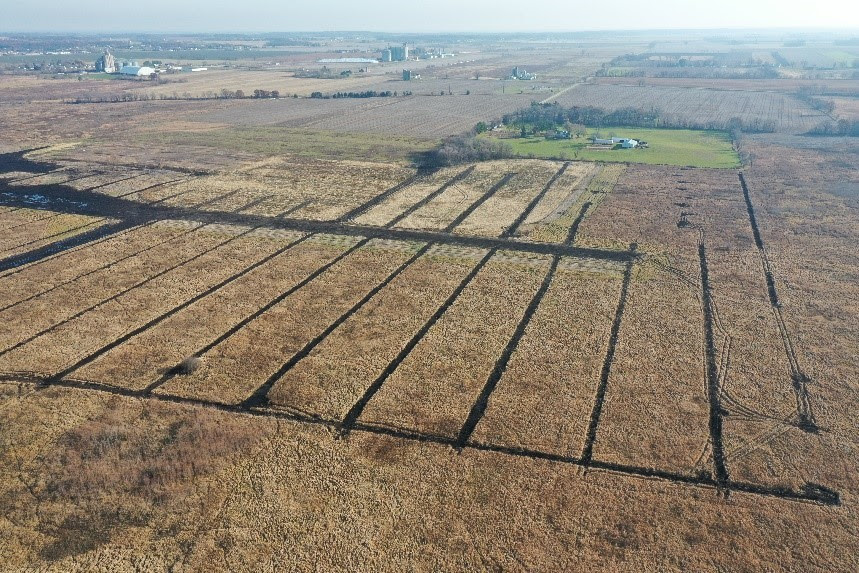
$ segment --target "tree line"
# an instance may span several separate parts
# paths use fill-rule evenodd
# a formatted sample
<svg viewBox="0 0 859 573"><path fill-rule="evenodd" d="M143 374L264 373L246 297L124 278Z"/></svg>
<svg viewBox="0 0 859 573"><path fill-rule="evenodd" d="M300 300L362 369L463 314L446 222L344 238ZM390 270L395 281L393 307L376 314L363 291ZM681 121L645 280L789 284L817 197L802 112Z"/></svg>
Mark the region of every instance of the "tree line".
<svg viewBox="0 0 859 573"><path fill-rule="evenodd" d="M508 143L498 140L487 138L479 138L467 135L446 137L439 146L431 150L417 154L414 159L418 167L435 168L467 163L509 158L514 157L513 149Z"/></svg>
<svg viewBox="0 0 859 573"><path fill-rule="evenodd" d="M771 133L776 131L776 121L756 118L747 121L736 116L726 121L715 120L703 122L679 116L666 114L655 108L650 109L627 107L610 111L594 106L582 106L564 107L557 103L542 103L532 102L531 106L503 116L503 124L521 129L524 133L549 131L571 124L579 124L596 128L620 126L629 127L656 127L674 129L695 129L729 131L737 130L748 133Z"/></svg>
<svg viewBox="0 0 859 573"><path fill-rule="evenodd" d="M408 96L413 94L411 91L405 91L401 92L393 91L384 91L366 90L368 91L356 92L338 92L328 95L320 91L312 92L310 97L313 99L330 99L353 98L365 98L388 97Z"/></svg>
<svg viewBox="0 0 859 573"><path fill-rule="evenodd" d="M825 122L820 124L808 132L809 135L832 136L836 136L859 137L859 120L839 119L839 120Z"/></svg>

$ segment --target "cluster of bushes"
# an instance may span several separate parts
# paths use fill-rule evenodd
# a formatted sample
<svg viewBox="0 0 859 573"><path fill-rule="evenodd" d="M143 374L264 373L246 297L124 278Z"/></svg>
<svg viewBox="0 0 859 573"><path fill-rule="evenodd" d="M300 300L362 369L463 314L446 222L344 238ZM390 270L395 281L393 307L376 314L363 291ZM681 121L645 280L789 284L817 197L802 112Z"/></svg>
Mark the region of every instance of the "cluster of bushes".
<svg viewBox="0 0 859 573"><path fill-rule="evenodd" d="M719 121L701 122L682 117L663 114L658 109L645 109L628 107L611 111L593 106L577 106L566 108L556 102L544 104L533 102L530 107L505 115L503 119L504 124L521 129L524 134L528 131L539 132L548 131L570 124L579 124L596 128L617 126L636 127L655 127L681 129L700 129L730 131L738 130L749 133L770 133L776 130L776 121L756 119L750 121L732 117L728 122Z"/></svg>
<svg viewBox="0 0 859 573"><path fill-rule="evenodd" d="M840 119L836 121L825 122L812 129L809 133L811 135L838 136L859 137L859 120Z"/></svg>
<svg viewBox="0 0 859 573"><path fill-rule="evenodd" d="M473 162L509 158L514 156L512 147L505 142L493 139L481 138L470 136L453 136L444 139L438 148L419 154L416 161L420 167L440 167Z"/></svg>
<svg viewBox="0 0 859 573"><path fill-rule="evenodd" d="M270 98L277 99L281 96L278 90L271 90L271 91L259 89L255 89L253 93L253 98L262 99L266 99Z"/></svg>

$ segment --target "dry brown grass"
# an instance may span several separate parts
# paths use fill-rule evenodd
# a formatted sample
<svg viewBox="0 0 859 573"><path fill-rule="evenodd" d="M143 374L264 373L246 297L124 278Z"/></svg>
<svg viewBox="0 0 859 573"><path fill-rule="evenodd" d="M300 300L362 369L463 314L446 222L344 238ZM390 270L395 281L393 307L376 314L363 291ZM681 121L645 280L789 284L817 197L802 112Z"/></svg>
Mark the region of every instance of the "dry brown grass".
<svg viewBox="0 0 859 573"><path fill-rule="evenodd" d="M453 304L402 363L367 407L362 418L365 422L409 428L432 434L455 436L487 379L497 357L512 334L532 296L539 286L548 268L548 261L544 258L529 266L490 261L479 273Z"/></svg>
<svg viewBox="0 0 859 573"><path fill-rule="evenodd" d="M105 302L94 309L51 330L28 344L11 351L3 357L4 366L7 370L28 372L39 371L58 371L115 339L135 327L145 323L266 255L276 250L279 244L273 241L262 241L256 238L242 237L221 246L147 283L145 288L136 288ZM210 235L213 244L224 242L240 231L234 229L207 229L201 234ZM20 340L21 334L16 332L14 336ZM33 326L29 324L24 327L32 330ZM163 269L159 261L158 269Z"/></svg>
<svg viewBox="0 0 859 573"><path fill-rule="evenodd" d="M768 486L818 483L840 492L841 506L826 506L734 491L726 501L710 488L504 453L446 446L356 429L343 440L327 425L166 402L74 388L43 388L7 375L17 369L47 376L288 243L295 233L263 229L73 320L0 359L0 563L8 570L577 570L708 570L855 571L858 419L855 415L859 301L856 144L828 139L820 150L796 150L764 137L754 139L753 162L746 175L776 282L782 313L806 374L819 433L809 434L777 418L791 409L793 394L736 172L649 166L606 167L596 179L609 194L593 194L593 164L573 163L527 221L524 239L562 240L585 199L593 203L577 238L583 246L639 247L593 452L595 458L692 476L710 470L697 241L703 228L717 317L717 351L731 356L719 369L733 402L724 399L724 441L730 477ZM251 211L264 216L312 200L296 217L335 218L414 173L400 163L309 160L200 146L143 145L101 135L124 128L136 133L180 116L185 123L217 111L221 103L78 107L43 103L0 105L0 122L16 150L35 143L87 140L85 146L53 148L44 157L88 160L75 173L110 167L109 172L77 183L83 189L123 171L116 163L207 169L208 177L182 172L185 183L128 196L146 202L188 190L169 205L186 206L238 189L239 193L208 208L229 210L271 193L277 196ZM578 456L591 414L621 283L619 263L565 257L497 386L472 438L501 447L522 447ZM499 251L370 401L360 422L455 435L548 267L547 257ZM482 250L439 244L370 300L274 385L270 398L277 409L340 419L482 256ZM171 380L160 392L223 403L239 402L413 253L416 245L375 240L205 354L197 371ZM234 228L212 225L102 271L96 269L144 246L195 227L190 221L164 221L0 277L0 307L70 280L69 284L0 314L2 339L13 343L237 232ZM117 347L71 377L138 391L358 240L322 235L273 260ZM483 163L463 186L469 202L511 170L521 174L466 221L466 231L495 237L559 167L544 161ZM400 191L357 221L382 226L460 171L444 170ZM425 228L441 228L465 208L452 192L409 221ZM165 170L100 189L107 195L122 194L177 175ZM569 49L546 66L553 78L601 55L570 61ZM5 246L45 231L36 221L3 234ZM38 218L42 213L0 211L0 226ZM35 177L30 184L62 183L67 173ZM501 70L504 58L493 55L478 66ZM543 47L523 45L519 54L546 57Z"/></svg>
<svg viewBox="0 0 859 573"><path fill-rule="evenodd" d="M407 269L363 308L335 331L306 358L276 383L270 395L273 403L309 412L316 412L328 418L342 418L414 334L471 269L483 253L474 250L470 259L452 256L442 248L434 248Z"/></svg>
<svg viewBox="0 0 859 573"><path fill-rule="evenodd" d="M258 317L241 330L205 354L203 367L191 376L172 380L161 388L164 392L231 403L236 403L246 398L296 352L408 258L410 254L408 245L401 245L397 248L372 243L346 257L297 292ZM349 243L340 247L345 251Z"/></svg>

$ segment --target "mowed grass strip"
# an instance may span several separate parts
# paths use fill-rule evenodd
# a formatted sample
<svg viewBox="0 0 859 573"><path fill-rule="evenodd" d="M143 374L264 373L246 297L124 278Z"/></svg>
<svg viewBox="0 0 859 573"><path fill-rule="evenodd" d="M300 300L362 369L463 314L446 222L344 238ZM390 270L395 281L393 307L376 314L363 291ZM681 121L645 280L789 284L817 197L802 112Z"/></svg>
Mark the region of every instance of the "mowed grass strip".
<svg viewBox="0 0 859 573"><path fill-rule="evenodd" d="M341 160L362 160L384 162L408 162L413 154L429 150L437 144L437 139L422 139L400 135L348 133L267 126L234 127L196 131L163 131L143 132L135 135L135 143L175 147L190 145L212 147L227 150L270 156L287 154L317 159L322 158Z"/></svg>
<svg viewBox="0 0 859 573"><path fill-rule="evenodd" d="M545 276L550 264L550 257L542 257L530 264L501 263L496 256L477 275L440 319L400 365L366 407L360 422L408 428L428 433L456 437L496 362Z"/></svg>
<svg viewBox="0 0 859 573"><path fill-rule="evenodd" d="M539 193L558 170L559 164L548 162L498 162L491 165L499 178L510 171L517 174L465 219L455 230L456 233L471 235L497 237L504 231Z"/></svg>
<svg viewBox="0 0 859 573"><path fill-rule="evenodd" d="M462 167L444 168L432 174L422 178L391 196L386 200L355 219L357 224L383 226L408 209L435 191L462 171Z"/></svg>
<svg viewBox="0 0 859 573"><path fill-rule="evenodd" d="M141 286L109 300L76 318L65 323L0 358L0 370L34 372L52 374L58 372L126 333L148 322L217 283L276 249L279 243L246 236L230 241L191 261L176 268ZM233 228L220 237L222 241L245 230Z"/></svg>
<svg viewBox="0 0 859 573"><path fill-rule="evenodd" d="M414 263L322 342L303 360L283 376L268 395L272 403L318 414L340 420L433 313L451 293L485 253L478 250L468 251L472 256L468 258L454 258L434 248Z"/></svg>
<svg viewBox="0 0 859 573"><path fill-rule="evenodd" d="M675 129L654 129L614 127L601 129L601 138L613 135L647 141L648 148L622 149L590 149L591 145L589 138L594 132L582 138L566 140L549 140L543 137L514 138L505 140L518 156L553 159L637 163L713 168L738 168L741 164L729 135L723 132Z"/></svg>
<svg viewBox="0 0 859 573"><path fill-rule="evenodd" d="M190 376L173 378L157 390L157 392L231 403L237 403L247 398L299 350L363 297L370 290L413 254L413 246L404 244L398 248L392 248L377 241L372 241L333 266L300 289L261 315L203 356L202 366ZM344 251L352 245L344 245Z"/></svg>
<svg viewBox="0 0 859 573"><path fill-rule="evenodd" d="M477 426L472 436L473 441L544 451L560 455L578 455L586 433L622 281L620 266L617 273L601 274L559 270L491 397L484 417Z"/></svg>

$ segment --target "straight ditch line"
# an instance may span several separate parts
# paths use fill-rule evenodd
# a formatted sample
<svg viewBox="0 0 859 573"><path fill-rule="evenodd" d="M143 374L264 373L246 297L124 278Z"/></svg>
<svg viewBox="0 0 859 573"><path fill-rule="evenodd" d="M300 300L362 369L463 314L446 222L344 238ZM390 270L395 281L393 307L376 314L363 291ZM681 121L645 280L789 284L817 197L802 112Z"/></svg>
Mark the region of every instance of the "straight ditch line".
<svg viewBox="0 0 859 573"><path fill-rule="evenodd" d="M427 174L419 171L410 177L378 195L372 198L363 204L334 220L337 222L344 223L355 218L359 217L401 190L410 186L419 179L426 177Z"/></svg>
<svg viewBox="0 0 859 573"><path fill-rule="evenodd" d="M32 174L24 177L13 179L8 180L7 183L17 183L40 177L51 174L55 174L71 168L67 166L58 168L42 173ZM101 174L104 172L100 172L96 174Z"/></svg>
<svg viewBox="0 0 859 573"><path fill-rule="evenodd" d="M120 221L120 222L108 225L103 225L89 231L86 231L27 252L0 259L0 272L14 270L13 272L2 275L4 278L22 271L21 267L30 263L39 263L53 256L81 246L90 246L117 237L134 228L139 226L140 222L130 221Z"/></svg>
<svg viewBox="0 0 859 573"><path fill-rule="evenodd" d="M18 223L11 226L0 229L0 232L7 232L23 226L31 225L40 222L60 216L68 214L64 213L53 213L46 216L33 220Z"/></svg>
<svg viewBox="0 0 859 573"><path fill-rule="evenodd" d="M460 450L464 448L485 413L490 397L505 372L510 360L517 349L531 320L536 312L549 289L556 273L561 257L557 255L552 258L550 266L539 288L530 301L514 332L496 363L485 384L472 407L466 420L459 432L455 442L455 447ZM579 225L591 204L587 201L583 206L577 218L571 226L566 239L566 244L572 244L575 240Z"/></svg>
<svg viewBox="0 0 859 573"><path fill-rule="evenodd" d="M548 290L554 277L561 257L555 256L552 260L550 267L543 280L541 285L532 298L514 332L496 363L485 384L472 407L466 420L459 432L455 442L455 447L460 450L464 448L484 414L491 395L504 373L511 358L515 352L532 318Z"/></svg>
<svg viewBox="0 0 859 573"><path fill-rule="evenodd" d="M261 406L268 402L268 394L275 384L279 380L298 363L305 358L324 340L336 329L358 311L379 292L396 278L429 250L432 244L428 243L419 250L367 293L363 298L341 315L324 330L310 341L287 361L273 374L248 398L241 403L243 407L248 408Z"/></svg>
<svg viewBox="0 0 859 573"><path fill-rule="evenodd" d="M740 182L755 243L758 250L766 282L771 307L782 341L791 372L791 384L795 396L798 427L808 432L815 433L818 429L811 404L807 383L811 380L801 369L790 334L781 312L781 306L776 289L774 276L759 229L748 187L742 172L738 172L738 177Z"/></svg>
<svg viewBox="0 0 859 573"><path fill-rule="evenodd" d="M365 392L349 410L341 423L340 431L342 435L347 435L354 427L366 406L369 402L381 388L385 382L396 370L405 359L454 302L479 272L496 253L498 249L490 249L484 256L472 269L451 294L401 350L398 354L387 366L378 378L369 386Z"/></svg>
<svg viewBox="0 0 859 573"><path fill-rule="evenodd" d="M302 288L336 264L366 244L370 239L360 241L333 259L312 272L299 282L280 294L258 309L250 314L216 338L193 353L192 356L201 357L214 348L231 337L243 328L269 310ZM148 396L176 375L171 371L166 373L157 380L146 387L142 393ZM286 246L291 248L311 238L314 235L306 235Z"/></svg>
<svg viewBox="0 0 859 573"><path fill-rule="evenodd" d="M701 277L701 289L704 324L707 390L709 406L709 425L710 440L713 450L713 459L716 484L727 492L727 485L730 479L726 464L723 443L723 414L720 397L721 391L717 366L713 322L713 306L712 295L710 287L705 245L702 234L698 248Z"/></svg>
<svg viewBox="0 0 859 573"><path fill-rule="evenodd" d="M630 258L626 265L625 271L614 319L612 325L606 353L595 398L594 405L590 418L589 425L581 459L585 466L591 465L593 450L612 365L614 357L631 278L634 259ZM633 243L630 247L630 252L634 253L638 245Z"/></svg>
<svg viewBox="0 0 859 573"><path fill-rule="evenodd" d="M133 290L143 286L160 277L180 267L190 263L215 250L232 242L253 231L253 229L249 229L241 233L220 242L192 256L170 266L124 289L119 292L96 303L51 326L44 329L39 332L0 351L0 357L12 351L25 345L59 327L60 327L78 318L84 314L104 305ZM202 226L193 230L199 230Z"/></svg>
<svg viewBox="0 0 859 573"><path fill-rule="evenodd" d="M187 180L183 178L178 178L171 180L154 184L140 189L128 192L119 195L113 196L116 198L124 198L136 194L145 192L158 187L164 186L168 186Z"/></svg>
<svg viewBox="0 0 859 573"><path fill-rule="evenodd" d="M501 238L506 238L511 237L517 234L519 228L540 202L559 178L563 175L570 165L570 162L565 162L561 167L550 179L538 195L529 203L525 209L509 227L501 234Z"/></svg>
<svg viewBox="0 0 859 573"><path fill-rule="evenodd" d="M129 332L85 357L69 367L51 377L50 382L60 380L76 370L92 362L107 352L163 321L203 298L261 266L291 247L291 244L283 247L255 262L213 286L207 289L143 325ZM251 228L217 246L219 247L227 243L240 238L258 229Z"/></svg>
<svg viewBox="0 0 859 573"><path fill-rule="evenodd" d="M144 173L139 173L141 174L137 174L121 178L117 180L106 183L101 184L91 187L85 189L85 191L91 192L92 191L103 188L122 182L141 177L145 175Z"/></svg>
<svg viewBox="0 0 859 573"><path fill-rule="evenodd" d="M48 236L39 238L29 241L7 248L0 252L7 252L34 244L43 241L51 239L76 231L97 225L104 222L107 218L102 218L59 232L58 232Z"/></svg>
<svg viewBox="0 0 859 573"><path fill-rule="evenodd" d="M166 239L138 250L130 254L121 257L97 268L67 280L54 286L31 295L25 298L9 304L4 307L0 308L0 312L4 312L19 305L30 301L97 272L107 269L115 265L172 241L180 238L192 233L202 227L194 227L196 228L184 231L179 234ZM156 223L150 222L139 227L142 228L150 227Z"/></svg>
<svg viewBox="0 0 859 573"><path fill-rule="evenodd" d="M592 204L590 201L586 201L582 206L580 211L577 217L574 221L569 230L565 242L566 245L573 245L575 241L580 226Z"/></svg>
<svg viewBox="0 0 859 573"><path fill-rule="evenodd" d="M250 209L270 199L276 195L268 195L257 199L252 201L241 208L238 212L242 212Z"/></svg>
<svg viewBox="0 0 859 573"><path fill-rule="evenodd" d="M306 200L296 205L285 210L277 215L276 216L277 219L283 218L289 215L302 209L313 202L312 198Z"/></svg>
<svg viewBox="0 0 859 573"><path fill-rule="evenodd" d="M76 391L100 392L105 394L199 408L252 417L281 419L299 424L328 427L334 429L340 427L337 421L314 416L267 409L248 410L236 405L166 394L153 394L145 397L129 389L81 380L58 380L49 385ZM579 458L535 450L475 442L468 442L464 448L478 451L572 465L601 470L632 477L650 479L691 486L714 488L719 486L712 478L682 474L650 468L595 460L585 461ZM798 490L737 481L731 481L726 485L733 491L774 498L792 502L806 502L838 507L841 502L839 492L823 486L810 484ZM375 426L357 422L351 431L384 436L406 441L413 441L448 446L452 446L456 443L450 438L406 430ZM0 374L0 379L18 383L24 381L42 387L48 386L48 378L18 373Z"/></svg>

